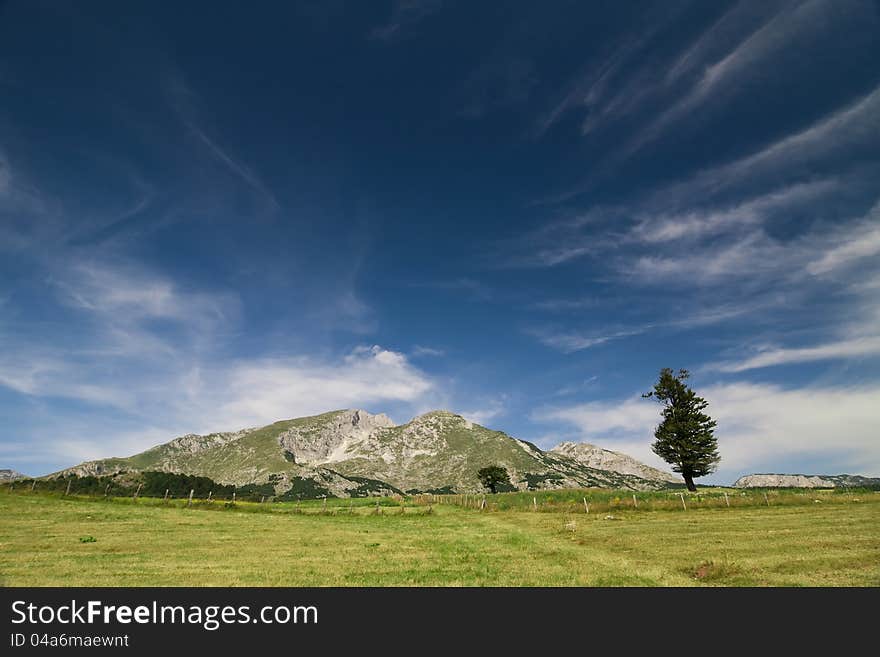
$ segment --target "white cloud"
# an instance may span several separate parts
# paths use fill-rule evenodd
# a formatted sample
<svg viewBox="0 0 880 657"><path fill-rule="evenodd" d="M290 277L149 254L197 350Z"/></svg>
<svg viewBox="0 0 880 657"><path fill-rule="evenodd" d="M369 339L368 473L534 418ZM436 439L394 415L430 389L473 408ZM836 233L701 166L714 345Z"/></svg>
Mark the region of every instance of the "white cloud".
<svg viewBox="0 0 880 657"><path fill-rule="evenodd" d="M742 360L721 362L707 365L705 369L727 372L739 372L779 365L832 359L880 356L880 337L874 336L860 336L811 347L799 348L785 348L767 349L755 355Z"/></svg>
<svg viewBox="0 0 880 657"><path fill-rule="evenodd" d="M480 408L461 412L461 415L472 422L484 426L489 422L502 415L506 412L506 400L502 397L489 400Z"/></svg>
<svg viewBox="0 0 880 657"><path fill-rule="evenodd" d="M205 433L265 425L278 420L317 414L336 409L360 407L385 412L390 405L408 417L429 408L435 384L430 377L410 363L404 354L374 346L360 347L340 357L265 357L217 364L209 362L193 365L187 361L163 363L159 373L146 374L128 369L113 376L104 371L95 372L78 368L74 361L47 361L23 370L7 362L0 363L0 384L38 400L61 396L122 411L121 415L105 408L99 413L78 412L64 415L64 422L51 416L40 420L41 439L2 442L0 452L8 463L47 463L53 470L87 459L132 454L185 433Z"/></svg>
<svg viewBox="0 0 880 657"><path fill-rule="evenodd" d="M688 74L704 69L709 61L721 61L737 51L741 52L750 39L778 14L785 5L785 2L773 1L754 3L746 0L737 3L720 17L717 21L700 35L697 39L669 68L665 78L667 84Z"/></svg>
<svg viewBox="0 0 880 657"><path fill-rule="evenodd" d="M411 365L404 354L374 346L357 348L339 360L318 360L307 358L265 358L238 363L226 370L211 371L212 388L204 393L202 399L194 400L197 407L201 407L202 424L211 419L215 428L259 425L286 418L317 414L328 410L394 402L417 405L434 384L423 372Z"/></svg>
<svg viewBox="0 0 880 657"><path fill-rule="evenodd" d="M665 191L664 196L682 198L714 193L751 181L776 178L781 174L792 176L808 171L817 162L834 155L869 148L880 140L880 86L854 101L817 121L807 128L776 141L756 152L723 165L707 169L688 180Z"/></svg>
<svg viewBox="0 0 880 657"><path fill-rule="evenodd" d="M790 472L812 462L815 473L834 474L843 472L880 476L880 442L877 432L880 421L880 388L875 384L858 387L809 387L788 390L775 385L744 383L710 385L697 393L709 400L708 412L718 423L716 430L722 461L719 471L713 480L729 482L741 475L754 472ZM654 465L661 465L650 450L654 430L660 419L657 403L638 397L626 399L542 409L533 413L533 419L544 422L556 422L577 427L583 440L598 443L607 448L625 452Z"/></svg>
<svg viewBox="0 0 880 657"><path fill-rule="evenodd" d="M411 355L414 357L441 357L445 355L445 351L444 350L426 346L419 345L415 345L412 350Z"/></svg>
<svg viewBox="0 0 880 657"><path fill-rule="evenodd" d="M603 334L588 334L577 331L561 331L531 330L527 332L536 337L542 344L566 353L572 353L610 342L610 341L643 333L649 327L637 327L632 329L610 332Z"/></svg>
<svg viewBox="0 0 880 657"><path fill-rule="evenodd" d="M714 100L736 88L753 75L754 69L783 49L798 41L814 38L816 34L828 28L832 3L828 0L812 0L786 9L773 15L722 57L710 63L704 60L702 74L687 94L682 97L664 111L622 150L626 153L631 153L659 135L670 124L691 113L710 99ZM696 49L692 50L685 61L695 65L693 59L702 54L709 54L708 48L698 40ZM728 20L715 25L706 36L712 39L712 33L730 28L728 24L739 12L735 11L728 16Z"/></svg>
<svg viewBox="0 0 880 657"><path fill-rule="evenodd" d="M19 349L16 353L8 353L0 358L0 385L25 395L43 397L55 397L78 400L90 403L122 408L131 407L135 402L130 390L123 386L113 385L105 385L91 379L88 367L69 359L65 359L61 353L43 354Z"/></svg>
<svg viewBox="0 0 880 657"><path fill-rule="evenodd" d="M525 332L536 337L541 343L566 353L572 353L610 342L619 339L643 334L653 330L682 330L714 324L757 311L767 306L767 302L755 301L747 303L718 305L714 307L701 307L685 311L679 308L674 319L659 319L655 322L643 324L622 329L604 331L590 333L574 330L559 331L547 329L531 329Z"/></svg>
<svg viewBox="0 0 880 657"><path fill-rule="evenodd" d="M839 189L842 183L836 179L825 179L795 184L744 200L732 205L706 209L702 208L681 212L655 214L645 212L628 236L636 241L652 244L675 241L701 239L709 236L762 224L775 213L794 210Z"/></svg>
<svg viewBox="0 0 880 657"><path fill-rule="evenodd" d="M837 244L823 253L817 260L807 265L807 272L816 275L824 274L848 265L854 261L880 254L880 203L874 207L864 223L853 230L840 231L844 234L839 238Z"/></svg>
<svg viewBox="0 0 880 657"><path fill-rule="evenodd" d="M126 321L141 319L167 319L185 322L228 321L236 305L234 298L229 295L198 293L188 293L182 290L169 279L140 271L91 262L74 264L56 284L63 292L67 301L76 307L106 316L110 315Z"/></svg>
<svg viewBox="0 0 880 657"><path fill-rule="evenodd" d="M680 277L698 284L715 284L721 278L751 278L774 275L777 281L803 279L809 275L824 275L853 264L877 265L866 258L880 252L880 230L876 227L880 215L880 203L876 203L863 217L848 220L831 227L822 226L787 242L774 239L760 226L740 236L696 249L689 247L685 250L657 254L636 256L634 262L625 259L618 263L620 270L630 275L634 272L640 275L639 280L651 281Z"/></svg>

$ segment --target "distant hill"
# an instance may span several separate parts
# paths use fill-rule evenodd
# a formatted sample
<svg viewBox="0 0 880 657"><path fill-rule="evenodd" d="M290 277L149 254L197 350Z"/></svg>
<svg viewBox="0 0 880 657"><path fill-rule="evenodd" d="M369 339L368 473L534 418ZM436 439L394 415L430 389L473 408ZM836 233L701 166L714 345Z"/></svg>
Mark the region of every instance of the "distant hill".
<svg viewBox="0 0 880 657"><path fill-rule="evenodd" d="M838 488L843 487L852 488L859 487L876 488L880 489L880 478L871 478L858 475L843 474L839 475L770 474L752 474L741 477L734 482L735 487L743 488L762 487Z"/></svg>
<svg viewBox="0 0 880 657"><path fill-rule="evenodd" d="M475 492L483 490L476 474L481 467L498 464L506 468L516 489L545 489L579 487L619 487L641 490L664 488L677 478L611 451L590 462L589 454L599 448L579 449L570 442L546 452L527 442L473 423L459 415L445 411L431 411L397 427L385 414L373 415L361 410L338 410L315 416L280 421L264 427L204 435L186 435L127 458L111 458L88 462L57 473L102 476L127 471L160 471L207 477L219 483L240 486L270 484L278 496L302 489L304 498L325 495L343 497L396 492Z"/></svg>
<svg viewBox="0 0 880 657"><path fill-rule="evenodd" d="M0 483L14 481L20 479L27 479L28 476L11 469L0 469Z"/></svg>
<svg viewBox="0 0 880 657"><path fill-rule="evenodd" d="M671 483L682 484L682 476L648 466L627 455L609 450L587 443L563 442L549 451L569 457L588 467L631 475L654 481L665 481Z"/></svg>

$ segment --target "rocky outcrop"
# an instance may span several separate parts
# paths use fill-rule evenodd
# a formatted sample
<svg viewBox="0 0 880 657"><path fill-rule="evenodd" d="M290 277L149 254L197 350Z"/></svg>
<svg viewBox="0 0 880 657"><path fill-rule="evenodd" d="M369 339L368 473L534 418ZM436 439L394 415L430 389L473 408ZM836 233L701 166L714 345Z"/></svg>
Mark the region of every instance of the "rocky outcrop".
<svg viewBox="0 0 880 657"><path fill-rule="evenodd" d="M636 476L645 479L673 483L681 483L681 477L646 465L627 455L609 450L587 443L563 442L551 449L551 452L567 456L588 467L623 474Z"/></svg>
<svg viewBox="0 0 880 657"><path fill-rule="evenodd" d="M741 477L733 484L736 488L826 488L849 487L875 487L880 485L880 479L865 477L858 475L814 475L792 474L752 474Z"/></svg>
<svg viewBox="0 0 880 657"><path fill-rule="evenodd" d="M338 462L350 457L357 447L378 430L395 426L392 420L382 413L374 415L362 410L357 409L341 411L321 426L293 426L279 435L279 443L294 463L312 465Z"/></svg>

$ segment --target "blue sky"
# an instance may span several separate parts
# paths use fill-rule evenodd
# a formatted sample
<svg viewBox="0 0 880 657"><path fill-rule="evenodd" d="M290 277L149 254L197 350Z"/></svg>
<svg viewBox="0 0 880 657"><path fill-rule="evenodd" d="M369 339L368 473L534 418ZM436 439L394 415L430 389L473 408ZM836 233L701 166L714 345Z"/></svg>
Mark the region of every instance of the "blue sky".
<svg viewBox="0 0 880 657"><path fill-rule="evenodd" d="M231 3L0 2L0 466L40 475L89 458L130 454L184 433L235 429L347 406L388 413L400 423L431 408L447 408L547 448L563 440L586 440L659 464L649 448L659 408L643 398L661 367L686 368L717 419L722 465L707 481L730 482L741 474L766 471L880 474L880 10L875 2L852 0L739 2L483 3L424 0L366 3L324 1L249 5Z"/></svg>

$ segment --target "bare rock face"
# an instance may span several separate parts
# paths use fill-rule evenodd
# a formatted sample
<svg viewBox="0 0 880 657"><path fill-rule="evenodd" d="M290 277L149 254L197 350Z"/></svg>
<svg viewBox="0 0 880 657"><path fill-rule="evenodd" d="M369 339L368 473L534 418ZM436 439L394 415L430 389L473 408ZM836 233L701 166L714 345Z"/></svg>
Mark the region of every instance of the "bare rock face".
<svg viewBox="0 0 880 657"><path fill-rule="evenodd" d="M341 412L321 426L292 427L280 434L278 438L281 446L293 459L295 463L303 465L313 465L336 462L349 458L352 451L378 430L395 426L392 420L383 414L373 415L362 410L355 409Z"/></svg>
<svg viewBox="0 0 880 657"><path fill-rule="evenodd" d="M833 479L815 475L783 474L754 474L741 477L733 484L737 488L750 488L759 487L763 488L778 487L817 488L834 488L837 484Z"/></svg>
<svg viewBox="0 0 880 657"><path fill-rule="evenodd" d="M563 442L550 450L551 452L564 455L590 468L637 476L644 479L674 483L681 483L681 477L646 465L627 455L604 449L588 443Z"/></svg>

